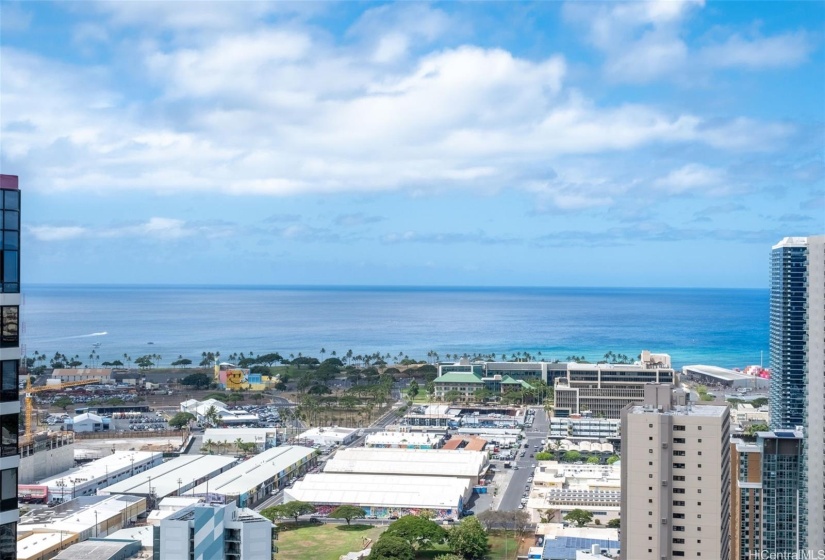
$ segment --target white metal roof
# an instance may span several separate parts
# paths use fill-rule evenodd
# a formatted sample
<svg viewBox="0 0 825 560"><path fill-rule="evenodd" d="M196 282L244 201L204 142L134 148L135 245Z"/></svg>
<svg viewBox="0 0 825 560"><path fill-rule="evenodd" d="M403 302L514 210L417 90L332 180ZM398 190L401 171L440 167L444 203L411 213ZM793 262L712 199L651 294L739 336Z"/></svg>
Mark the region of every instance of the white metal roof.
<svg viewBox="0 0 825 560"><path fill-rule="evenodd" d="M437 476L414 476L324 473L306 475L304 480L296 482L292 488L285 490L285 501L299 500L312 503L335 504L356 504L364 506L399 507L440 509L457 507L461 498L466 497L472 482L465 478Z"/></svg>
<svg viewBox="0 0 825 560"><path fill-rule="evenodd" d="M338 472L342 473L387 474L476 477L481 474L488 461L486 453L481 451L455 450L363 448L340 449L332 459L328 460L324 469L327 473Z"/></svg>
<svg viewBox="0 0 825 560"><path fill-rule="evenodd" d="M297 446L283 446L269 449L214 477L206 483L201 484L194 489L194 495L208 492L229 495L240 495L273 478L283 471L305 459L309 459L316 451L312 448Z"/></svg>
<svg viewBox="0 0 825 560"><path fill-rule="evenodd" d="M75 469L70 469L58 475L44 479L39 483L43 485L54 486L58 480L63 480L71 488L72 480L84 482L104 478L117 471L133 465L139 466L147 462L160 461L163 453L155 452L133 451L118 451L114 453Z"/></svg>
<svg viewBox="0 0 825 560"><path fill-rule="evenodd" d="M163 497L176 492L181 485L191 484L193 480L197 480L226 468L237 461L234 457L214 455L183 455L109 486L100 492L108 494L136 494L149 495L149 486L158 497Z"/></svg>
<svg viewBox="0 0 825 560"><path fill-rule="evenodd" d="M202 441L212 440L214 442L220 442L227 441L232 444L239 438L245 443L265 443L268 438L270 439L276 437L276 429L272 428L207 428L204 432Z"/></svg>

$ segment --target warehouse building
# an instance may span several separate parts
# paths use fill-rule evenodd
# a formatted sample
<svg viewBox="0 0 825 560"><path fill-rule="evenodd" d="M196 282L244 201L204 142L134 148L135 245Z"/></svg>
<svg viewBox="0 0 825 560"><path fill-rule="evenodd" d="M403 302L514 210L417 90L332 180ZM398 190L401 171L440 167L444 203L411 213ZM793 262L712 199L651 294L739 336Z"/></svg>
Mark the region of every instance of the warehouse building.
<svg viewBox="0 0 825 560"><path fill-rule="evenodd" d="M385 431L370 434L366 436L365 445L368 448L389 448L412 449L437 449L443 445L444 441L444 435L440 434L421 432L411 432Z"/></svg>
<svg viewBox="0 0 825 560"><path fill-rule="evenodd" d="M239 439L241 443L248 444L255 444L257 453L273 447L277 446L277 434L275 428L208 428L204 431L203 438L203 442L211 441L215 443L220 443L237 444Z"/></svg>
<svg viewBox="0 0 825 560"><path fill-rule="evenodd" d="M106 495L123 494L150 497L154 500L176 495L182 495L190 491L206 480L228 470L238 462L234 457L206 455L185 455L172 459L160 465L102 489L97 493Z"/></svg>
<svg viewBox="0 0 825 560"><path fill-rule="evenodd" d="M63 502L82 496L93 496L100 490L134 475L160 465L163 459L162 453L156 452L130 451L118 451L103 458L69 470L41 481L40 485L48 487L49 498Z"/></svg>
<svg viewBox="0 0 825 560"><path fill-rule="evenodd" d="M296 438L299 441L306 442L312 445L319 445L323 447L328 447L334 445L346 445L358 438L358 429L334 426L336 427L319 427L313 428L302 433Z"/></svg>
<svg viewBox="0 0 825 560"><path fill-rule="evenodd" d="M284 492L284 501L302 501L312 503L321 515L326 515L337 506L347 504L362 507L369 517L384 518L415 514L423 510L431 510L438 519L457 519L472 493L472 484L470 479L446 476L425 476L325 473L309 475Z"/></svg>
<svg viewBox="0 0 825 560"><path fill-rule="evenodd" d="M198 495L219 494L237 502L238 507L252 506L281 488L285 487L291 478L296 478L303 475L316 464L316 453L314 449L300 446L283 446L270 449L249 459L197 486L192 493Z"/></svg>
<svg viewBox="0 0 825 560"><path fill-rule="evenodd" d="M376 475L432 476L456 477L468 480L472 485L476 484L489 467L489 459L487 453L482 451L414 449L349 448L340 450L325 464L324 473L338 473Z"/></svg>

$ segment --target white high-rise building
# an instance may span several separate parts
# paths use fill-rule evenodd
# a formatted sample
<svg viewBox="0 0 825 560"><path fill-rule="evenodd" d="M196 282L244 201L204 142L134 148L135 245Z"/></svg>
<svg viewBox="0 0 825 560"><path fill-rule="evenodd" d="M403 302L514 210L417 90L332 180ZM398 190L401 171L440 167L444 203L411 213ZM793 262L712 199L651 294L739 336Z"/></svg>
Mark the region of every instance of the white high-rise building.
<svg viewBox="0 0 825 560"><path fill-rule="evenodd" d="M20 195L17 176L0 175L0 202L2 218L0 222L0 322L0 427L2 434L0 445L0 559L16 559L16 541L18 516L17 499L18 471L20 460L18 449L18 422L20 411L18 388L18 378L21 355L19 334L20 284Z"/></svg>

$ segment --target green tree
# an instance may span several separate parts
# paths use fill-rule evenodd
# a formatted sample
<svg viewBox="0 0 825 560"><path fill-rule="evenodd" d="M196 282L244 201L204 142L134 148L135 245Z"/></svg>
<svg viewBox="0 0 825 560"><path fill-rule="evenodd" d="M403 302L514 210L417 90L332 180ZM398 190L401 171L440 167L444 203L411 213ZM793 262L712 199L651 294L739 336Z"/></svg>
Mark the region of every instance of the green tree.
<svg viewBox="0 0 825 560"><path fill-rule="evenodd" d="M434 560L463 560L465 559L461 556L454 554L443 554L435 557Z"/></svg>
<svg viewBox="0 0 825 560"><path fill-rule="evenodd" d="M598 456L596 455L592 455L587 459L586 463L589 464L600 464L600 460Z"/></svg>
<svg viewBox="0 0 825 560"><path fill-rule="evenodd" d="M551 453L547 452L540 452L535 454L535 459L539 461L547 461L552 460L553 455Z"/></svg>
<svg viewBox="0 0 825 560"><path fill-rule="evenodd" d="M566 462L569 463L578 461L582 459L582 456L580 452L573 450L571 450L564 453L562 457L562 462Z"/></svg>
<svg viewBox="0 0 825 560"><path fill-rule="evenodd" d="M197 388L208 388L212 380L206 374L202 373L195 373L186 376L181 380L181 384L188 386L193 386Z"/></svg>
<svg viewBox="0 0 825 560"><path fill-rule="evenodd" d="M745 429L745 433L749 436L754 436L758 432L763 432L769 430L769 425L762 423L752 424Z"/></svg>
<svg viewBox="0 0 825 560"><path fill-rule="evenodd" d="M621 525L621 522L619 518L616 518L612 519L607 522L607 526L608 528L612 528L619 529Z"/></svg>
<svg viewBox="0 0 825 560"><path fill-rule="evenodd" d="M617 462L620 461L620 457L617 455L612 455L607 459L606 464L611 465L612 465Z"/></svg>
<svg viewBox="0 0 825 560"><path fill-rule="evenodd" d="M366 517L366 511L362 508L352 505L341 505L332 510L327 516L331 518L344 519L349 526L351 519L362 518Z"/></svg>
<svg viewBox="0 0 825 560"><path fill-rule="evenodd" d="M413 399L419 394L420 390L418 383L414 380L412 380L409 385L407 392L410 399Z"/></svg>
<svg viewBox="0 0 825 560"><path fill-rule="evenodd" d="M482 558L487 554L489 547L487 534L479 521L475 516L465 518L456 526L449 531L448 540L451 550L456 554L466 559L478 559Z"/></svg>
<svg viewBox="0 0 825 560"><path fill-rule="evenodd" d="M403 539L384 533L372 547L368 560L414 560L415 555L408 542Z"/></svg>
<svg viewBox="0 0 825 560"><path fill-rule="evenodd" d="M186 412L179 412L169 420L169 426L176 428L181 429L186 426L188 426L190 422L195 420L196 418L193 414Z"/></svg>
<svg viewBox="0 0 825 560"><path fill-rule="evenodd" d="M586 524L591 522L593 518L593 514L587 510L577 509L572 509L568 514L564 516L564 520L569 522L574 523L579 527L582 527Z"/></svg>
<svg viewBox="0 0 825 560"><path fill-rule="evenodd" d="M179 358L178 360L174 361L169 365L171 365L175 367L186 367L192 364L192 360L185 358Z"/></svg>
<svg viewBox="0 0 825 560"><path fill-rule="evenodd" d="M448 402L452 402L456 401L459 397L460 395L459 391L458 391L454 389L453 390L447 391L444 395L444 400Z"/></svg>
<svg viewBox="0 0 825 560"><path fill-rule="evenodd" d="M398 537L406 541L411 547L418 548L425 544L431 543L435 544L444 542L446 536L446 532L440 525L435 522L416 515L406 515L395 521L388 527L385 533L392 536Z"/></svg>
<svg viewBox="0 0 825 560"><path fill-rule="evenodd" d="M206 410L205 417L206 421L213 427L217 426L219 422L219 414L217 409L213 404Z"/></svg>
<svg viewBox="0 0 825 560"><path fill-rule="evenodd" d="M71 398L65 396L61 396L55 400L52 404L57 407L61 408L64 412L68 409L66 408L74 403Z"/></svg>
<svg viewBox="0 0 825 560"><path fill-rule="evenodd" d="M297 501L292 501L279 505L263 509L260 513L265 517L271 520L278 518L293 518L296 523L301 515L311 514L316 512L316 507L307 502Z"/></svg>

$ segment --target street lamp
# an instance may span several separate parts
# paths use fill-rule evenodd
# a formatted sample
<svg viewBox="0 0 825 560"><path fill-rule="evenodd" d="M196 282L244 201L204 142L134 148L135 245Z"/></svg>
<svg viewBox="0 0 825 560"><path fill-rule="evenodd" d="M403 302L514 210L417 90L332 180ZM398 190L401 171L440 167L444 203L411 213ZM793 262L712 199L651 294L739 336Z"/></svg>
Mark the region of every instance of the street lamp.
<svg viewBox="0 0 825 560"><path fill-rule="evenodd" d="M98 512L96 509L94 512L96 521L95 528L95 538L99 537L98 536Z"/></svg>
<svg viewBox="0 0 825 560"><path fill-rule="evenodd" d="M177 479L178 485L178 496L182 495L181 494L181 487L182 479L180 478Z"/></svg>

